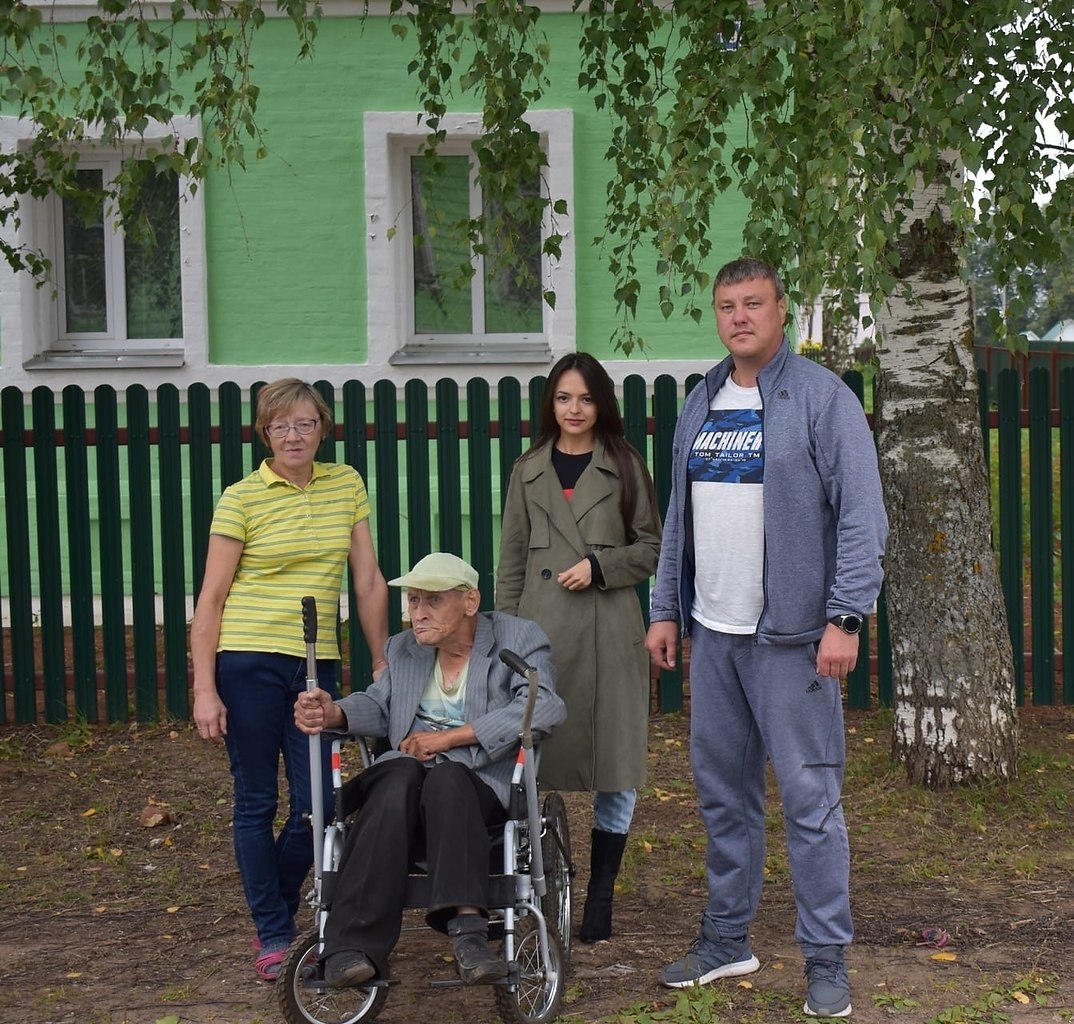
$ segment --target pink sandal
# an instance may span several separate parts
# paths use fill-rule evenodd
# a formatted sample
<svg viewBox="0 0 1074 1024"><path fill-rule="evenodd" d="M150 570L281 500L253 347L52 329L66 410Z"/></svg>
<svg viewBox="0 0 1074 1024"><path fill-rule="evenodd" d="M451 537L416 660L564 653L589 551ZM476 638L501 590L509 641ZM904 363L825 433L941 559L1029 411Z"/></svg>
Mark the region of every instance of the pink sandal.
<svg viewBox="0 0 1074 1024"><path fill-rule="evenodd" d="M271 982L276 980L287 951L282 948L260 954L255 961L255 971L260 979Z"/></svg>

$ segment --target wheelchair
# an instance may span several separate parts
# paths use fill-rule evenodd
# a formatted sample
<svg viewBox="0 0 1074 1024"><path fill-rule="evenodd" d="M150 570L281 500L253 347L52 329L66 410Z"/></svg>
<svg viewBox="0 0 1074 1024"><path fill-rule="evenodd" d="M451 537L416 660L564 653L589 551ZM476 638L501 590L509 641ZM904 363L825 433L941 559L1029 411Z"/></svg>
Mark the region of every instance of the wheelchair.
<svg viewBox="0 0 1074 1024"><path fill-rule="evenodd" d="M505 1024L547 1024L559 1016L570 959L573 865L565 804L559 793L549 793L540 804L536 781L536 759L530 724L537 693L537 672L511 651L503 651L500 657L512 670L528 679L529 693L513 777L507 821L497 828L490 871L490 943L502 941L502 954L509 968L505 979L492 985L497 1012ZM331 909L337 868L342 854L347 827L342 814L341 743L337 739L332 746L332 775L336 812L334 821L324 827L314 820L315 835L323 835L310 898L316 925L293 941L274 984L279 1008L287 1024L351 1024L375 1019L397 979L375 979L358 988L334 988L325 983L322 959L324 926ZM422 909L428 905L429 878L413 870L408 879L405 908ZM461 987L460 979L432 981L434 987ZM372 763L366 743L359 740L363 765ZM313 765L312 777L319 779L319 765ZM315 809L320 798L314 793Z"/></svg>

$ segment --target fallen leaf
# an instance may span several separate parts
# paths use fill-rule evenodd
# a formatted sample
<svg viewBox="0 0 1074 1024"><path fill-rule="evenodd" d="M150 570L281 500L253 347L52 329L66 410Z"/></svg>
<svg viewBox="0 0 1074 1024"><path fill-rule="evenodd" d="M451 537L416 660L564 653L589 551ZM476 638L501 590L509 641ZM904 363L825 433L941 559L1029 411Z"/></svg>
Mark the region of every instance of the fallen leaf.
<svg viewBox="0 0 1074 1024"><path fill-rule="evenodd" d="M166 908L166 912L170 914L176 913L180 910L179 906L171 906Z"/></svg>
<svg viewBox="0 0 1074 1024"><path fill-rule="evenodd" d="M172 819L170 813L164 808L157 806L148 805L141 810L139 817L139 822L142 827L149 828L156 827L170 823Z"/></svg>
<svg viewBox="0 0 1074 1024"><path fill-rule="evenodd" d="M73 756L73 751L69 744L65 741L60 740L52 743L46 748L45 752L46 756L59 757L69 757Z"/></svg>
<svg viewBox="0 0 1074 1024"><path fill-rule="evenodd" d="M1030 1004L1031 1000L1027 994L1019 990L1017 990L1012 993L1012 997L1018 1002L1024 1005Z"/></svg>
<svg viewBox="0 0 1074 1024"><path fill-rule="evenodd" d="M107 907L105 905L101 905L94 908L96 913L104 913L107 911Z"/></svg>
<svg viewBox="0 0 1074 1024"><path fill-rule="evenodd" d="M753 983L748 980L742 980L737 983L737 986L750 991L753 987Z"/></svg>
<svg viewBox="0 0 1074 1024"><path fill-rule="evenodd" d="M68 973L64 976L69 979L76 979L82 976L82 972L73 971Z"/></svg>
<svg viewBox="0 0 1074 1024"><path fill-rule="evenodd" d="M94 815L97 813L95 808L90 808L83 812L82 817L89 817Z"/></svg>
<svg viewBox="0 0 1074 1024"><path fill-rule="evenodd" d="M180 1024L180 1017L174 1014L158 1019L154 1024Z"/></svg>
<svg viewBox="0 0 1074 1024"><path fill-rule="evenodd" d="M778 961L770 964L770 969L774 970L779 971L784 969L784 964Z"/></svg>
<svg viewBox="0 0 1074 1024"><path fill-rule="evenodd" d="M957 960L957 956L955 953L948 951L943 951L931 955L931 959L942 962L953 962Z"/></svg>
<svg viewBox="0 0 1074 1024"><path fill-rule="evenodd" d="M653 851L653 847L651 843L646 840L642 840L642 846L646 854L651 854Z"/></svg>

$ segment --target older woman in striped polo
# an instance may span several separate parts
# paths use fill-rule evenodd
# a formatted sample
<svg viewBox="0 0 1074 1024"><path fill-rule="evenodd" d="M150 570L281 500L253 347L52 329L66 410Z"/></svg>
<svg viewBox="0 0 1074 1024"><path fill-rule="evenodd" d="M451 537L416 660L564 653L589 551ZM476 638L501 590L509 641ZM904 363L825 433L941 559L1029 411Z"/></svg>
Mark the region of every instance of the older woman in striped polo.
<svg viewBox="0 0 1074 1024"><path fill-rule="evenodd" d="M369 526L369 503L362 477L350 466L315 462L315 453L332 426L331 411L314 387L298 379L285 379L266 385L258 394L256 428L273 453L256 471L223 491L211 527L204 578L191 629L195 722L203 739L226 742L234 784L234 848L254 927L255 969L262 979L273 981L295 931L294 918L313 855L311 833L304 818L311 810L308 740L293 724L293 709L297 695L305 689L306 665L300 599L314 595L318 610L317 670L319 686L335 694L337 661L336 615L345 566L351 563L359 620L374 660L374 674L383 669L387 635L387 588L376 558ZM289 816L279 835L274 835L280 753L284 758L289 791ZM323 793L331 804L330 759L325 755Z"/></svg>

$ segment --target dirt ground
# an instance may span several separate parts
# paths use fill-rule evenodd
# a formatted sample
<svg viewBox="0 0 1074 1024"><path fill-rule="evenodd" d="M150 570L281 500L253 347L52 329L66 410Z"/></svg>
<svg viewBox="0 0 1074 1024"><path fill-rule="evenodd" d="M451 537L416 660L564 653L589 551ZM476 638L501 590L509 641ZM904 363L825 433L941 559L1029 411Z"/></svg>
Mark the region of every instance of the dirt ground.
<svg viewBox="0 0 1074 1024"><path fill-rule="evenodd" d="M252 1024L280 1020L271 986L252 973L251 928L243 903L230 841L230 783L223 751L201 741L186 726L0 727L0 1021L16 1024ZM1023 713L1022 779L1016 786L949 795L912 792L886 758L888 724L881 714L848 715L849 768L846 805L852 840L856 942L849 953L855 1020L863 1024L891 1021L1043 1024L1074 1018L1074 783L1074 710L1048 709ZM703 843L689 771L687 723L677 715L652 719L649 787L643 792L615 907L615 937L587 948L576 942L563 1019L581 1022L618 1021L621 1011L663 1021L678 997L655 984L657 968L686 951L704 903ZM717 983L695 996L691 1019L746 1023L802 1021L802 962L793 938L793 905L776 794L772 786L767 884L751 941L763 967L750 978ZM384 1024L418 1021L483 1022L498 1019L489 990L430 990L427 980L453 976L446 942L409 919L392 966L395 986L379 1019ZM570 796L577 923L587 874L589 820L585 798ZM950 940L940 948L921 937L931 929Z"/></svg>

